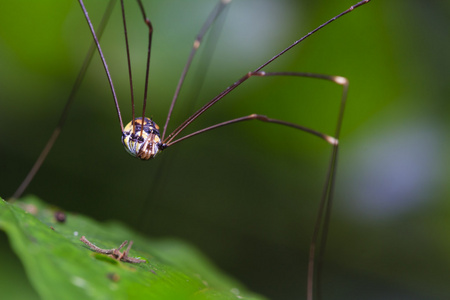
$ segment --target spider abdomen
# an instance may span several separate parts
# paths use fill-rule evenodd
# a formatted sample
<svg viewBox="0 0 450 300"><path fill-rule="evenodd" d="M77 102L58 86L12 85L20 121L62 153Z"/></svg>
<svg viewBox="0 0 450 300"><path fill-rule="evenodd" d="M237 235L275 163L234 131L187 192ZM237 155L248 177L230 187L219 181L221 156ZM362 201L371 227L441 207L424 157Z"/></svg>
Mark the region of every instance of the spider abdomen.
<svg viewBox="0 0 450 300"><path fill-rule="evenodd" d="M126 150L129 154L142 160L148 160L154 157L161 149L161 141L159 129L158 125L149 118L144 118L142 122L141 116L128 123L125 127L122 136L122 142ZM134 131L133 128L133 123L134 125Z"/></svg>

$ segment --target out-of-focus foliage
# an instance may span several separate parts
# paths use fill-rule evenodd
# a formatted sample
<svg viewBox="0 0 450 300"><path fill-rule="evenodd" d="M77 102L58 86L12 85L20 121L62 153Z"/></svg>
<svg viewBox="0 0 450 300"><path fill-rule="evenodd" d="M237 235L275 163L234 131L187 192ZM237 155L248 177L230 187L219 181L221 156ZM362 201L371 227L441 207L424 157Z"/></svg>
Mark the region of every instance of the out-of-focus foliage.
<svg viewBox="0 0 450 300"><path fill-rule="evenodd" d="M325 298L360 299L394 298L419 299L446 299L450 293L446 279L450 266L448 165L449 91L449 1L373 1L328 26L268 67L265 71L303 71L346 76L350 81L350 91L342 132L335 201L323 272L323 291ZM96 219L117 219L150 236L177 236L191 241L223 268L254 290L275 299L301 298L305 293L307 253L331 147L314 137L275 125L254 123L236 125L199 136L168 149L153 161L146 163L131 158L122 149L117 118L99 58L95 56L63 132L42 169L28 190L61 207L89 215ZM9 197L31 166L55 125L90 42L90 36L76 1L43 1L33 4L28 1L0 2L0 90L1 196ZM187 81L169 128L173 128L195 109L236 80L315 27L350 6L354 1L253 1L233 1L225 18L214 31L221 33L201 90L197 96L198 60ZM193 130L252 112L299 123L332 135L341 89L333 84L311 79L253 78L192 124ZM154 28L148 113L162 127L177 80L197 31L213 5L212 1L144 1ZM102 41L126 123L130 117L128 84L120 17L117 8ZM137 94L141 100L147 32L133 2L128 0L127 7ZM85 1L90 15L96 25L101 18L103 1ZM207 57L202 50L198 57Z"/></svg>
<svg viewBox="0 0 450 300"><path fill-rule="evenodd" d="M82 215L61 212L56 207L50 207L35 197L28 197L22 201L9 204L0 198L0 228L6 232L11 242L11 246L24 264L29 279L42 299L169 299L262 299L247 292L243 286L218 272L211 263L190 246L176 239L160 240L149 240L137 234L120 224L116 223L101 224ZM141 263L134 264L121 262L107 255L93 252L80 241L80 237L85 235L97 245L104 249L118 248L120 238L132 240L137 244L127 253L128 257L141 259ZM2 289L3 297L14 298L18 295L14 288ZM129 250L125 247L120 250L124 253ZM3 273L8 271L3 269Z"/></svg>

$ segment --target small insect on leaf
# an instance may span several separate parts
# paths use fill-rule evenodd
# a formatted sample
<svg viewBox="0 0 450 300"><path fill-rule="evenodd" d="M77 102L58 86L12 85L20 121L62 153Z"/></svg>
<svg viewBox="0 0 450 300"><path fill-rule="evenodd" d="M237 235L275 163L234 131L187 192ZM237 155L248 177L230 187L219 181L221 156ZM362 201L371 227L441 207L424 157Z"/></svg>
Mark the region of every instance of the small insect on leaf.
<svg viewBox="0 0 450 300"><path fill-rule="evenodd" d="M117 248L109 249L102 249L98 247L86 239L84 235L79 239L84 243L92 250L98 253L105 254L106 254L115 259L119 261L122 261L132 263L142 263L147 262L144 260L131 257L128 256L130 250L133 243L133 241L127 242L129 241L125 241L116 249ZM127 243L128 245L127 249L123 252L120 251Z"/></svg>

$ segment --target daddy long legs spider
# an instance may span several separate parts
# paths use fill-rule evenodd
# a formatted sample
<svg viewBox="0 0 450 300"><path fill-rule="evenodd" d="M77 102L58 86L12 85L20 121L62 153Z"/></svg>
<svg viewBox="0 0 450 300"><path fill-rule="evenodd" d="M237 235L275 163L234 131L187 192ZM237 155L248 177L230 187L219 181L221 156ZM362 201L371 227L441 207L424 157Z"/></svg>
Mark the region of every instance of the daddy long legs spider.
<svg viewBox="0 0 450 300"><path fill-rule="evenodd" d="M265 68L257 69L253 68L253 70L256 70L253 77L262 77L273 78L274 81L278 80L278 79L274 77L280 77L284 80L288 80L292 83L290 84L295 84L300 81L300 77L305 77L303 72L301 75L300 73L288 72L275 73L275 70L274 72L268 71L265 73ZM334 137L338 138L338 134L332 131L327 135L318 133L319 132L315 131L317 135L321 137L322 139L327 140L329 144L337 144L333 142L333 137ZM338 84L342 84L346 83L343 77L336 77L320 75L316 75L322 78L323 79L334 82ZM249 125L250 126L257 126L263 128L262 130L266 131L267 130L268 132L273 129L266 129L266 127L271 125L266 125L264 126L260 124L256 125ZM332 182L334 177L327 177L328 184L327 182L326 185L328 190L331 186L331 180ZM341 121L341 117L338 117L338 119L333 121L338 123L338 127L340 127ZM166 143L168 147L169 146L173 145L169 143L173 142L177 140L172 140L168 139ZM263 80L265 79L257 78L253 78L248 81L248 82L253 81ZM335 163L334 164L334 159L332 159L330 165L332 169L334 169ZM153 103L157 101L154 96L150 98L152 98L151 102L151 106ZM290 123L284 123L285 127L292 127ZM264 117L260 117L259 119L263 121L271 121L271 120L264 119ZM328 195L329 193L328 191L324 193L326 194L325 199L330 199ZM163 138L162 136L162 140L170 136L167 132ZM231 90L225 90L225 94L228 99L228 92ZM277 126L278 130L285 130L279 126ZM210 123L210 125L214 125L216 123L220 123L220 121L218 122L213 123L215 122ZM230 128L229 130L231 131L231 127L233 127L233 125L229 127L228 126L223 128ZM346 93L344 92L342 97L344 98L346 97ZM232 137L227 135L226 139L231 139ZM245 79L241 79L241 83L242 83L247 80ZM164 125L161 125L161 131L163 131ZM215 132L224 132L224 130L218 130ZM289 135L297 135L296 131L293 133ZM271 117L270 113L266 113L269 118ZM337 112L337 114L335 109L335 114L341 115L341 113ZM190 120L194 120L198 115L194 115L195 117ZM227 100L223 100L217 99L221 102L223 102ZM259 122L253 121L253 123L261 123ZM292 121L297 122L296 118ZM152 117L154 113L152 108ZM280 119L280 122L289 122L287 121L281 121ZM338 129L334 129L338 132L340 130ZM272 124L274 122L279 122L277 121L272 121ZM257 84L256 81L255 83L251 83L253 84ZM360 2L362 3L357 5L360 5L364 2ZM233 93L229 95L231 97ZM247 117L250 114L246 114ZM202 116L203 119L206 116ZM271 126L275 127L275 124ZM325 142L321 142L325 144L327 143ZM105 56L108 57L107 53ZM363 3L367 2L369 1L363 1L365 2ZM196 132L194 131L196 130L192 131L190 132ZM112 76L114 77L114 73ZM314 76L310 76L308 77L312 77ZM179 104L177 103L177 105L181 105ZM247 125L243 125L243 126L247 126ZM187 128L189 129L191 126ZM185 131L183 131L184 135ZM235 117L239 117L239 114L238 116ZM250 85L250 83L247 84ZM240 77L243 78L245 77ZM238 82L239 84L239 79ZM327 83L322 83L325 84ZM337 102L339 101L334 101ZM283 104L286 105L288 104ZM155 117L156 119L156 114ZM243 122L246 123L248 122ZM169 127L170 129L170 124ZM300 130L295 130L298 131ZM316 142L311 142L314 143ZM331 174L333 173L332 171Z"/></svg>

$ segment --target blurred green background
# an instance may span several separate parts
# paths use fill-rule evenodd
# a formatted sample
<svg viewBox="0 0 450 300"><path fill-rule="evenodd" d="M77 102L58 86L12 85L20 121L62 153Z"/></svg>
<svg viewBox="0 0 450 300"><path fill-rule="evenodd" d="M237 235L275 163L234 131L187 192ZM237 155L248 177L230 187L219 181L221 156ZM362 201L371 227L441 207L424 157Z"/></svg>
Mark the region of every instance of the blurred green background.
<svg viewBox="0 0 450 300"><path fill-rule="evenodd" d="M336 195L323 272L323 294L325 299L449 299L448 278L450 264L449 152L449 39L450 1L380 1L374 0L315 35L268 67L265 71L303 71L346 76L350 81L350 92L342 132ZM52 204L102 220L117 219L151 237L176 236L194 243L219 266L255 291L274 299L302 299L305 295L307 254L331 147L314 137L275 125L254 123L236 125L202 135L168 149L152 162L142 162L127 155L120 143L120 132L110 92L99 60L96 55L81 88L62 134L41 170L26 192L35 194ZM10 197L30 168L53 130L90 43L90 36L77 1L0 1L0 138L0 196ZM354 1L235 0L212 34L221 34L207 70L195 63L170 125L171 129L207 100L321 23L352 5ZM312 79L253 78L200 118L188 131L251 113L258 113L308 126L333 135L341 88L330 83ZM153 43L148 113L162 127L175 86L197 31L217 1L144 1L155 30ZM118 93L125 124L130 120L129 91L119 9L117 5L101 42ZM146 29L133 2L127 4L137 99L142 95L146 45ZM31 296L25 280L23 268L11 252L2 233L0 283L3 294ZM104 1L85 1L94 25L101 19ZM195 70L204 71L205 81L199 93L201 75ZM211 51L207 48L198 57L206 57Z"/></svg>

